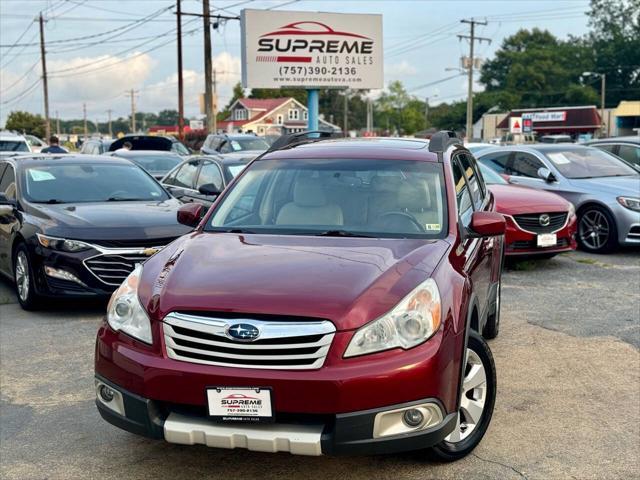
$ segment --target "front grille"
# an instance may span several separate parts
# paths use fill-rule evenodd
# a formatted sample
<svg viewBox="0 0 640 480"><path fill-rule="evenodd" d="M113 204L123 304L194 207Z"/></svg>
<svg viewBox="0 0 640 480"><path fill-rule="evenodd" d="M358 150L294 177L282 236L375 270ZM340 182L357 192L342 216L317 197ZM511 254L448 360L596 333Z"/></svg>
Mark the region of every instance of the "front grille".
<svg viewBox="0 0 640 480"><path fill-rule="evenodd" d="M543 247L537 247L537 240L518 241L512 242L510 245L511 249L516 250L522 250L541 249L539 250L552 249L563 248L569 246L569 240L566 238L559 238L555 246Z"/></svg>
<svg viewBox="0 0 640 480"><path fill-rule="evenodd" d="M98 240L88 242L93 244L108 248L141 248L165 246L177 238L178 237L171 237L169 238L156 238L137 240Z"/></svg>
<svg viewBox="0 0 640 480"><path fill-rule="evenodd" d="M527 231L540 234L547 233L552 233L562 228L566 222L567 214L566 212L559 213L549 213L518 215L512 216L520 228ZM550 217L548 226L541 225L540 220L541 215L547 215Z"/></svg>
<svg viewBox="0 0 640 480"><path fill-rule="evenodd" d="M628 237L632 239L640 240L640 225L636 225L631 227L628 234Z"/></svg>
<svg viewBox="0 0 640 480"><path fill-rule="evenodd" d="M167 357L177 360L195 363L241 368L274 369L317 369L323 365L335 333L335 326L327 320L313 320L296 322L272 320L266 321L245 318L239 319L228 319L172 312L164 318L163 328ZM228 329L235 324L248 324L257 327L260 333L258 339L251 341L238 341L227 335Z"/></svg>
<svg viewBox="0 0 640 480"><path fill-rule="evenodd" d="M142 263L150 257L142 253L123 253L103 254L95 256L85 260L84 262L88 269L105 284L113 286L119 286L133 270L137 264Z"/></svg>

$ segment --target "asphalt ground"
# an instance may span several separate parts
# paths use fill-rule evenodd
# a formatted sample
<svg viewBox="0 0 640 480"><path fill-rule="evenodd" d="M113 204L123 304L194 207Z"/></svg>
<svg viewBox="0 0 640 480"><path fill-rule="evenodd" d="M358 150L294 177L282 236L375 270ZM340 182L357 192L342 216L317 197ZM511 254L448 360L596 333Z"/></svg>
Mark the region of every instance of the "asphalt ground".
<svg viewBox="0 0 640 480"><path fill-rule="evenodd" d="M0 281L0 478L5 479L225 479L449 479L640 479L640 249L603 256L574 253L544 261L517 263L504 274L501 333L491 344L497 365L498 393L493 421L481 445L468 457L451 465L428 462L421 453L368 457L309 457L212 449L202 446L178 446L139 437L120 430L102 421L94 407L93 352L95 333L105 305L59 303L37 313L22 312L8 283Z"/></svg>

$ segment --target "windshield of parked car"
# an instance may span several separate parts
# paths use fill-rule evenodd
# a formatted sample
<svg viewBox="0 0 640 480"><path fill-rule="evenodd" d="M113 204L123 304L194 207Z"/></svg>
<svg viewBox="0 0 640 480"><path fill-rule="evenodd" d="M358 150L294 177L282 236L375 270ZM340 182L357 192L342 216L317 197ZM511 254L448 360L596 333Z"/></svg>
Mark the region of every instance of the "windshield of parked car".
<svg viewBox="0 0 640 480"><path fill-rule="evenodd" d="M125 157L139 165L149 172L154 173L166 173L184 160L178 155L135 155L129 156L123 155L124 159Z"/></svg>
<svg viewBox="0 0 640 480"><path fill-rule="evenodd" d="M252 163L217 206L205 230L245 233L268 233L294 235L433 238L445 235L447 214L442 164L418 161L351 159L289 159L285 160L263 160Z"/></svg>
<svg viewBox="0 0 640 480"><path fill-rule="evenodd" d="M485 166L484 164L478 162L479 167L483 178L486 184L508 184L508 182L496 172L490 168Z"/></svg>
<svg viewBox="0 0 640 480"><path fill-rule="evenodd" d="M0 140L0 151L11 152L28 152L29 150L27 143L24 141Z"/></svg>
<svg viewBox="0 0 640 480"><path fill-rule="evenodd" d="M563 176L573 179L637 175L635 170L613 155L601 150L590 147L585 148L547 151L543 152Z"/></svg>
<svg viewBox="0 0 640 480"><path fill-rule="evenodd" d="M85 164L36 165L25 168L22 177L22 189L26 200L37 203L70 203L118 201L160 201L165 200L169 197L156 181L138 167L134 165Z"/></svg>
<svg viewBox="0 0 640 480"><path fill-rule="evenodd" d="M231 165L227 165L226 168L229 172L232 178L234 178L241 172L246 168L247 164L233 164Z"/></svg>
<svg viewBox="0 0 640 480"><path fill-rule="evenodd" d="M250 137L246 138L234 138L229 140L229 144L233 152L241 151L256 150L266 150L269 148L269 144L263 139L258 137Z"/></svg>

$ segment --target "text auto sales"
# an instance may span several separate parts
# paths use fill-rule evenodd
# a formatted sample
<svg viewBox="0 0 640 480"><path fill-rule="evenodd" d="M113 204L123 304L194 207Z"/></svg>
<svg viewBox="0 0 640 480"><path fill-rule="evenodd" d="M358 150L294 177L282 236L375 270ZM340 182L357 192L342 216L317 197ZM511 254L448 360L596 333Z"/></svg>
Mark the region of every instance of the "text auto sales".
<svg viewBox="0 0 640 480"><path fill-rule="evenodd" d="M341 56L329 54L352 54L354 55L344 57L346 65L369 65L373 64L373 46L374 42L370 40L356 40L352 41L342 40L324 40L286 39L262 38L258 40L258 52L265 52L296 53L315 53L326 54L316 56L315 63L332 65L340 63Z"/></svg>

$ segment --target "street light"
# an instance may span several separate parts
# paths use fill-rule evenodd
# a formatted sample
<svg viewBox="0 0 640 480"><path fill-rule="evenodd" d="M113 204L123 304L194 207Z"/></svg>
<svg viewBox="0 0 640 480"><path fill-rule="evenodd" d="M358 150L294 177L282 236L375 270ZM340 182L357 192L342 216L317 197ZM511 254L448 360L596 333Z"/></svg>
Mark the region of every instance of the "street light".
<svg viewBox="0 0 640 480"><path fill-rule="evenodd" d="M606 136L604 121L605 101L606 76L604 73L592 72L582 72L582 76L599 76L601 80L601 135Z"/></svg>

